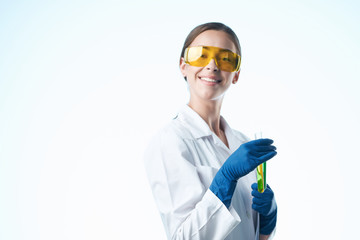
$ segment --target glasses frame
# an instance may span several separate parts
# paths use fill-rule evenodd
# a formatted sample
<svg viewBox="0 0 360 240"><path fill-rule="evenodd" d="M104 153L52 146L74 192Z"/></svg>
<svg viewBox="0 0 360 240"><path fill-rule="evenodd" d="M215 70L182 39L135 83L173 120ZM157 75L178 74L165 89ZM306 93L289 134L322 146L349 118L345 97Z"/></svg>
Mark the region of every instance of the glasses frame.
<svg viewBox="0 0 360 240"><path fill-rule="evenodd" d="M188 59L188 54L190 49L193 48L204 48L216 49L218 53L219 52L222 51L226 51L230 52L235 55L236 60L237 62L235 67L234 70L227 72L235 72L239 70L240 69L241 61L241 57L239 54L235 53L228 49L221 48L212 46L192 46L186 48L184 54L184 62L192 66L200 67L204 67L210 63L211 59L214 59L217 66L220 70L225 71L227 70L222 70L220 66L219 66L216 58L216 54L210 58L210 59L206 64L202 65L192 65L190 61Z"/></svg>

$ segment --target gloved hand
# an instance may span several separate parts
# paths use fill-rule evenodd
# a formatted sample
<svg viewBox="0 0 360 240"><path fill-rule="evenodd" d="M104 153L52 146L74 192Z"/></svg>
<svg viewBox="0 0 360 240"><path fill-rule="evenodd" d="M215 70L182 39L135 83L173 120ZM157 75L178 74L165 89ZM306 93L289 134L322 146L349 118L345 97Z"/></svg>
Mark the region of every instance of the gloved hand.
<svg viewBox="0 0 360 240"><path fill-rule="evenodd" d="M274 141L270 139L258 139L243 144L227 159L214 178L209 188L226 206L228 208L229 208L231 201L232 196L235 189L237 180L247 174L253 170L260 164L270 159L276 155L276 147L271 145Z"/></svg>
<svg viewBox="0 0 360 240"><path fill-rule="evenodd" d="M260 214L260 234L269 235L274 229L276 225L277 217L277 207L273 192L271 188L270 188L268 184L267 187L263 193L258 192L258 184L254 182L251 186L253 190L252 191L253 201L252 208Z"/></svg>

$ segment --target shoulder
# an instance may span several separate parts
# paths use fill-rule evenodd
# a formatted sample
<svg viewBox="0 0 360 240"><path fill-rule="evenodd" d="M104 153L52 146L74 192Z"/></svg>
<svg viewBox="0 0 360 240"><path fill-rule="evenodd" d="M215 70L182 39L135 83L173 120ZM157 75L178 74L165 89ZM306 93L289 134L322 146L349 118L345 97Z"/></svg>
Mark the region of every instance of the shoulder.
<svg viewBox="0 0 360 240"><path fill-rule="evenodd" d="M161 128L159 130L155 135L154 138L163 143L167 143L171 144L176 143L183 143L186 139L191 138L191 134L188 130L176 116L175 118L170 121Z"/></svg>
<svg viewBox="0 0 360 240"><path fill-rule="evenodd" d="M183 124L175 118L170 121L161 128L153 135L148 144L145 151L145 155L155 157L155 156L163 158L164 157L171 157L176 155L180 155L188 159L191 159L191 154L189 149L188 144L189 133L185 126L181 125Z"/></svg>

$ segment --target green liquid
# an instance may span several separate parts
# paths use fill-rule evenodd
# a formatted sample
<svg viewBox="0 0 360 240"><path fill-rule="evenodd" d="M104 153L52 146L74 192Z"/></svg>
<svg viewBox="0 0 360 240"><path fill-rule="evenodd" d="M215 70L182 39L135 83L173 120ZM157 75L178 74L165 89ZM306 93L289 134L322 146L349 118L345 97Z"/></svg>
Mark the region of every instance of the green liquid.
<svg viewBox="0 0 360 240"><path fill-rule="evenodd" d="M262 163L260 167L259 165L257 168L257 179L258 187L258 191L262 193L266 188L266 162ZM263 174L261 174L261 173L261 166L263 171Z"/></svg>

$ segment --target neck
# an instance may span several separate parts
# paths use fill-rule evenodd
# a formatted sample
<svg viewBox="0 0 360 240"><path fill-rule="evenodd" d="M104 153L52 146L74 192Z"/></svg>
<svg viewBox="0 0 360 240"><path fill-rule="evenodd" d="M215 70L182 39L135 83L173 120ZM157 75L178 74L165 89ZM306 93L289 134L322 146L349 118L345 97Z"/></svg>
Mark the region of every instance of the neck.
<svg viewBox="0 0 360 240"><path fill-rule="evenodd" d="M222 130L220 124L220 112L223 98L211 101L205 101L197 98L195 102L191 97L188 106L191 108L200 115L200 116L208 125L211 131L215 133L216 135L220 136Z"/></svg>

